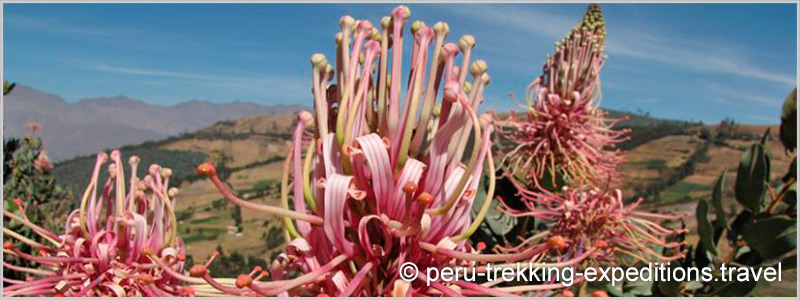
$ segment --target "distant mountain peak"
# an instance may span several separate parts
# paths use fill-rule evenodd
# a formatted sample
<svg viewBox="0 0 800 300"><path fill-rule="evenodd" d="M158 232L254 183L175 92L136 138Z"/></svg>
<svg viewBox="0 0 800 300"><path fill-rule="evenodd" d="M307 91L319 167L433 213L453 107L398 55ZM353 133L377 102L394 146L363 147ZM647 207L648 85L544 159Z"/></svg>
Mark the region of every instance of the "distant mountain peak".
<svg viewBox="0 0 800 300"><path fill-rule="evenodd" d="M149 105L145 101L131 98L127 96L121 95L110 97L102 97L84 98L75 103L81 105L85 105L89 104L94 105L145 105L143 106Z"/></svg>
<svg viewBox="0 0 800 300"><path fill-rule="evenodd" d="M4 98L4 133L7 138L24 135L27 131L25 125L30 121L38 121L44 126L40 134L44 140L51 158L55 160L96 153L102 150L164 138L184 132L191 132L210 126L218 121L236 119L249 116L293 113L306 107L291 104L267 105L236 100L232 102L222 103L196 99L169 106L155 105L123 95L108 97L87 97L75 103L69 103L59 96L20 84L8 95Z"/></svg>

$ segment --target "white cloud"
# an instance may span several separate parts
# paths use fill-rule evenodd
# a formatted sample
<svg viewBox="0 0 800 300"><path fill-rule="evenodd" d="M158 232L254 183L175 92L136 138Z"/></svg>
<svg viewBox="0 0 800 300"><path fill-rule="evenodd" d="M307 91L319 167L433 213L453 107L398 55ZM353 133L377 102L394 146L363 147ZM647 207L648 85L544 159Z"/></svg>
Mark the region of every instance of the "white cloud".
<svg viewBox="0 0 800 300"><path fill-rule="evenodd" d="M556 39L562 38L575 24L577 20L561 16L553 15L541 10L532 11L523 9L518 6L502 5L487 5L451 5L443 6L450 12L478 20L482 23L487 24L492 24L523 31Z"/></svg>
<svg viewBox="0 0 800 300"><path fill-rule="evenodd" d="M699 40L679 39L643 27L639 24L627 24L616 20L609 30L607 52L611 55L626 56L644 60L666 64L701 72L725 74L783 84L796 84L796 76L766 69L751 62L746 56L736 51L737 45L718 45ZM514 33L522 32L550 38L554 41L564 36L579 20L579 15L567 17L552 14L539 8L532 11L521 6L503 5L487 5L459 5L441 6L454 13L478 20L482 23L503 27L516 32L506 34L511 41L526 37Z"/></svg>
<svg viewBox="0 0 800 300"><path fill-rule="evenodd" d="M781 73L759 67L749 61L746 57L735 50L736 45L723 45L711 44L688 39L679 40L675 38L666 37L660 34L648 33L630 30L628 26L621 26L616 34L609 33L607 51L612 55L622 55L672 65L697 71L726 74L739 76L784 84L792 84L796 82L794 75Z"/></svg>
<svg viewBox="0 0 800 300"><path fill-rule="evenodd" d="M289 76L275 75L231 76L208 73L194 73L160 69L127 67L104 64L87 64L82 67L92 70L109 73L152 77L161 78L184 79L189 80L189 84L224 88L230 91L233 96L244 91L245 94L262 93L261 97L283 101L290 101L309 98L310 93L309 88L310 84L306 78L299 79ZM161 82L151 80L148 82Z"/></svg>
<svg viewBox="0 0 800 300"><path fill-rule="evenodd" d="M729 103L733 100L741 100L753 103L769 105L775 107L779 107L781 104L783 99L776 99L763 95L757 94L737 88L726 86L719 84L706 82L701 84L700 86L709 91L720 96L718 100Z"/></svg>

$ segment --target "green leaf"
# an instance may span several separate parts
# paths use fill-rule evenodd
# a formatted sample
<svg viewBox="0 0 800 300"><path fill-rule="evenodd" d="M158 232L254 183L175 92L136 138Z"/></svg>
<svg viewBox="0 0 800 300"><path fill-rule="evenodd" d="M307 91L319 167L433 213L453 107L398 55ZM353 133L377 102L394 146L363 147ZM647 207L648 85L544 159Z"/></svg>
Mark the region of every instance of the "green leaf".
<svg viewBox="0 0 800 300"><path fill-rule="evenodd" d="M796 240L796 232L797 220L786 216L774 216L768 218L759 220L749 226L745 226L743 233L743 239L747 242L748 246L755 250L763 259L768 260L777 258L792 250L796 249L797 245Z"/></svg>
<svg viewBox="0 0 800 300"><path fill-rule="evenodd" d="M712 200L716 213L717 217L715 221L717 228L728 229L727 218L724 209L722 205L722 196L724 188L724 184L726 177L727 169L724 169L716 181L712 194Z"/></svg>
<svg viewBox="0 0 800 300"><path fill-rule="evenodd" d="M795 269L797 266L797 256L795 255L790 255L792 256L785 257L781 262L781 268L785 270Z"/></svg>
<svg viewBox="0 0 800 300"><path fill-rule="evenodd" d="M517 223L517 219L509 216L496 208L501 203L497 203L490 206L489 210L481 227L485 224L488 225L488 230L494 234L499 235L504 235L510 232ZM472 208L472 217L474 218L478 213L483 204L486 199L486 189L484 185L480 185L477 192ZM488 201L496 201L491 199Z"/></svg>
<svg viewBox="0 0 800 300"><path fill-rule="evenodd" d="M763 144L755 144L742 154L737 174L735 189L736 200L747 209L755 213L761 212L764 204L765 191L769 173L769 159L765 152Z"/></svg>
<svg viewBox="0 0 800 300"><path fill-rule="evenodd" d="M753 214L749 211L743 210L734 220L731 224L728 233L728 240L734 241L738 240L738 236L743 232L745 226L748 225L753 217Z"/></svg>
<svg viewBox="0 0 800 300"><path fill-rule="evenodd" d="M797 159L796 155L793 159L791 164L789 170L783 178L783 182L787 182L791 179L795 179L796 182L797 170Z"/></svg>
<svg viewBox="0 0 800 300"><path fill-rule="evenodd" d="M741 297L749 295L753 291L756 286L758 282L753 280L749 281L742 282L732 281L725 282L721 281L712 281L711 284L714 289L712 295L720 296L725 297Z"/></svg>
<svg viewBox="0 0 800 300"><path fill-rule="evenodd" d="M796 183L793 183L784 196L783 202L787 204L792 208L796 205L797 201L797 187Z"/></svg>
<svg viewBox="0 0 800 300"><path fill-rule="evenodd" d="M3 85L3 95L7 95L15 86L15 83L9 83L9 82L4 80Z"/></svg>
<svg viewBox="0 0 800 300"><path fill-rule="evenodd" d="M702 245L705 250L710 252L716 256L716 248L714 238L714 231L713 226L708 219L708 211L709 209L707 201L704 199L700 199L697 206L696 211L697 224L701 242Z"/></svg>
<svg viewBox="0 0 800 300"><path fill-rule="evenodd" d="M638 280L634 281L628 281L618 282L613 284L609 282L604 284L602 289L606 290L611 296L616 297L632 297L651 296L653 292L652 290L654 285L653 281Z"/></svg>
<svg viewBox="0 0 800 300"><path fill-rule="evenodd" d="M797 125L797 88L795 88L787 97L784 102L781 115L780 137L784 146L788 151L792 151L796 149L797 141L796 137Z"/></svg>
<svg viewBox="0 0 800 300"><path fill-rule="evenodd" d="M771 128L769 127L768 126L761 138L760 142L765 149L767 148L767 143L769 139L770 135Z"/></svg>
<svg viewBox="0 0 800 300"><path fill-rule="evenodd" d="M661 281L654 283L655 288L654 292L654 296L669 297L676 297L680 296L680 292L682 284L681 281L672 280L670 281ZM673 272L673 269L682 267L677 264L672 264L667 268L669 268L669 272Z"/></svg>

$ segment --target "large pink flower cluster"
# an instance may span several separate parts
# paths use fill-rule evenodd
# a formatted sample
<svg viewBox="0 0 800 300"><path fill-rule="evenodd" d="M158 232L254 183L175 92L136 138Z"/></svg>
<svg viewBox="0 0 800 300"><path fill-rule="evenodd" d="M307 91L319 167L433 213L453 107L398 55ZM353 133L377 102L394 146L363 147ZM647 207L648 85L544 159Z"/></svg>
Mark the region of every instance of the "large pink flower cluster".
<svg viewBox="0 0 800 300"><path fill-rule="evenodd" d="M541 188L534 192L524 188L517 187L527 207L523 210L516 210L505 205L501 208L508 214L515 217L533 217L548 224L549 228L536 234L512 249L517 250L537 243L558 246L563 257L584 257L596 263L606 263L626 265L633 265L639 262L673 261L685 257L683 252L684 242L667 242L686 232L685 228L670 228L662 225L663 221L678 220L686 215L664 214L645 212L638 209L643 199L629 205L625 204L620 189L611 194L592 187L566 188L560 193L553 193Z"/></svg>
<svg viewBox="0 0 800 300"><path fill-rule="evenodd" d="M22 201L15 201L21 215L3 211L4 216L25 226L42 237L45 243L41 243L4 228L4 236L29 244L37 253L25 253L15 248L9 240L4 243L4 255L12 255L40 264L40 269L15 266L3 261L3 267L32 274L27 280L2 279L8 285L3 288L3 296L168 296L193 294L193 288L184 285L183 267L185 255L183 241L176 235L177 227L174 211L177 189L168 187L171 170L154 164L150 166L146 176L142 180L136 177L139 157L130 157L131 177L130 182L126 184L120 151L112 151L110 157L111 161L105 183L100 185L99 179L102 166L110 159L106 152L98 155L91 180L82 198L80 209L73 211L67 219L63 234L58 235L30 222L27 218Z"/></svg>
<svg viewBox="0 0 800 300"><path fill-rule="evenodd" d="M605 59L604 53L605 28L600 6L590 5L581 23L563 40L556 45L556 53L547 59L543 74L529 86L525 119L519 119L513 114L509 119L497 122L499 152L503 159L501 164L525 207L515 209L502 198L501 210L513 217L533 218L546 225L546 230L526 236L522 243L500 249L510 253L545 247L557 247L561 251L552 258L557 261L580 259L596 264L601 263L630 265L639 262L673 261L684 257L682 242L668 242L686 231L665 226L663 221L678 220L683 216L643 212L638 208L643 199L627 206L619 190L611 191L611 185L619 179L617 167L623 160L622 152L613 148L624 139L628 130L615 130L611 128L620 120L609 120L599 107L600 84L599 73Z"/></svg>
<svg viewBox="0 0 800 300"><path fill-rule="evenodd" d="M460 266L484 268L486 263L527 261L551 249L543 248L511 254L482 254L467 241L483 220L492 202L487 200L474 220L471 214L473 201L481 184L485 168L494 169L490 148L491 116L478 116L476 112L483 101L483 90L489 82L486 62L470 60L475 38L466 34L457 44L445 43L449 25L442 22L429 26L419 21L410 24L413 43L407 78L402 78L404 29L411 12L406 6L399 6L383 19L379 30L366 20L355 20L347 15L340 20L341 31L337 36L336 69L320 53L312 56L315 113L300 112L284 178L284 202L282 208L263 206L243 201L231 193L210 164L200 165L199 172L209 176L226 198L243 207L283 216L291 240L286 250L271 266L272 282L257 282L244 275L238 281L240 289L260 295L351 296L495 295L508 297L527 290L563 288L560 284L550 286L492 287L461 280L448 283L438 280L429 286L425 282L425 272L420 272L417 281L406 282L399 277L400 267L407 262L415 263L420 271L429 267ZM494 186L493 172L489 172L487 196L492 197ZM290 206L288 198L290 176L293 198Z"/></svg>
<svg viewBox="0 0 800 300"><path fill-rule="evenodd" d="M524 118L513 114L506 120L498 121L499 146L502 157L501 166L506 168L518 180L526 182L542 181L552 185L570 184L575 185L587 184L600 185L619 179L616 166L623 161L620 151L613 148L620 142L626 139L627 130L615 130L611 128L620 120L609 119L606 113L599 108L600 96L600 71L606 58L603 52L606 32L601 10L598 5L590 5L580 24L564 39L556 44L555 54L548 57L543 69L543 74L535 79L529 86L525 104L520 104L525 111Z"/></svg>

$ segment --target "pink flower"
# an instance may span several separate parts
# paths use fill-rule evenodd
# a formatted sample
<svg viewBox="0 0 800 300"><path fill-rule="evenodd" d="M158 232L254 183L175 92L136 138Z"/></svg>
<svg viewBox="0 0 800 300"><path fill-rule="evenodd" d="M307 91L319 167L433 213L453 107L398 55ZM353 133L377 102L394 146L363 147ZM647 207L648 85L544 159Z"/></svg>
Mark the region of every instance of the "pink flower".
<svg viewBox="0 0 800 300"><path fill-rule="evenodd" d="M38 122L34 121L31 121L27 123L26 126L31 132L31 133L35 133L41 130L42 126L42 124Z"/></svg>
<svg viewBox="0 0 800 300"><path fill-rule="evenodd" d="M615 130L611 128L620 120L612 120L599 108L600 96L600 70L606 58L604 54L605 29L602 14L598 5L590 5L581 23L563 40L556 44L556 53L548 58L543 68L543 73L530 84L526 98L526 104L521 106L526 110L525 118L512 114L508 120L498 122L499 145L503 158L501 164L519 180L526 182L543 181L555 186L586 183L600 185L619 178L615 167L623 161L620 151L613 149L618 142L625 141L628 130Z"/></svg>
<svg viewBox="0 0 800 300"><path fill-rule="evenodd" d="M4 267L31 274L28 280L23 281L5 278L4 296L171 296L192 294L192 288L183 286L187 277L182 275L184 255L184 244L176 234L177 226L174 211L177 189L169 187L170 170L154 164L149 167L148 174L141 180L135 177L140 158L134 156L129 159L131 178L127 188L120 151L112 151L110 157L112 162L108 167L108 180L100 187L98 180L101 168L109 158L107 154L99 153L92 177L81 201L81 208L72 212L67 219L63 234L58 235L30 222L21 201L16 201L21 216L4 211L4 216L24 225L43 238L47 243L39 243L4 228L5 237L16 239L31 246L38 253L23 253L7 240L4 244L4 255L12 255L38 263L42 267L34 269L15 266L3 261Z"/></svg>
<svg viewBox="0 0 800 300"><path fill-rule="evenodd" d="M316 296L361 296L480 295L511 296L528 288L487 287L462 280L451 283L437 281L429 287L424 283L424 271L415 282L406 282L399 278L399 266L412 261L421 271L429 267L482 265L489 262L527 261L548 248L516 254L481 254L466 241L482 221L492 201L486 201L476 219L472 219L471 210L486 164L489 170L495 169L490 153L491 117L475 114L484 100L483 91L489 80L486 63L480 60L470 62L475 39L467 34L456 44L444 42L450 28L442 21L430 27L419 21L411 23L412 36L406 37L403 29L410 15L408 7L399 6L383 19L379 30L366 20L356 20L348 16L341 18L341 33L336 35L337 46L336 69L319 53L311 57L315 113L300 112L283 180L282 207L272 207L246 202L236 197L216 175L213 165L204 163L198 169L201 174L208 175L224 196L242 207L282 216L290 238L288 248L271 265L272 282L260 282L241 277L238 295L250 290L262 296L285 295ZM408 78L402 78L404 40L413 40ZM493 198L494 173L490 172L488 197ZM560 284L554 287L536 287L542 289L563 288ZM288 197L291 187L292 204Z"/></svg>
<svg viewBox="0 0 800 300"><path fill-rule="evenodd" d="M521 244L509 249L514 252L529 247L555 247L561 250L558 258L582 256L591 261L617 263L624 265L632 265L639 262L673 261L684 257L682 250L685 242L667 242L686 232L683 228L670 228L663 226L662 222L668 220L678 220L686 215L679 215L650 213L637 210L643 199L626 206L619 189L613 193L603 192L597 189L584 187L564 190L563 195L552 193L540 187L538 193L518 187L524 203L528 206L526 210L515 210L505 205L501 207L507 214L517 217L528 216L536 218L550 226L547 230L536 234ZM658 253L662 250L671 254Z"/></svg>
<svg viewBox="0 0 800 300"><path fill-rule="evenodd" d="M45 150L41 150L39 154L33 163L34 168L35 168L41 172L46 173L52 170L54 166L47 156L47 151Z"/></svg>

